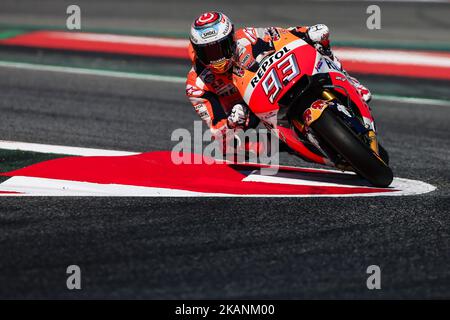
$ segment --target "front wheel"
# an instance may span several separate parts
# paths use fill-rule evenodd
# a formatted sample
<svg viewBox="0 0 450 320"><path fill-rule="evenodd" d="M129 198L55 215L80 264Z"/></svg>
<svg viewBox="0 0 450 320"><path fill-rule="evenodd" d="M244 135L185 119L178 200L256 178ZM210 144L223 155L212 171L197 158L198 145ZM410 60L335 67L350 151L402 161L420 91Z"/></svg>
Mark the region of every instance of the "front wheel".
<svg viewBox="0 0 450 320"><path fill-rule="evenodd" d="M339 154L362 176L375 186L380 187L388 187L393 180L393 172L385 162L379 157L362 141L358 137L337 115L327 108L318 119L311 124L311 127L318 138L334 151Z"/></svg>

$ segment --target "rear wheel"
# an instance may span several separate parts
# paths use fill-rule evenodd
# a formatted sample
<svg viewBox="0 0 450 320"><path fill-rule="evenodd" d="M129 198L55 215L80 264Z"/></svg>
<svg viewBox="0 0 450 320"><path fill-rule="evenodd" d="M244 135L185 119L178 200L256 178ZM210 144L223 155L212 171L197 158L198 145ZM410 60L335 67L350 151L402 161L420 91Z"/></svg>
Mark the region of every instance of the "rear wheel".
<svg viewBox="0 0 450 320"><path fill-rule="evenodd" d="M390 185L393 179L393 175L392 171L384 161L379 157L362 141L358 137L342 120L329 109L325 109L320 117L311 126L315 133L326 145L339 154L363 177L376 187L386 187Z"/></svg>

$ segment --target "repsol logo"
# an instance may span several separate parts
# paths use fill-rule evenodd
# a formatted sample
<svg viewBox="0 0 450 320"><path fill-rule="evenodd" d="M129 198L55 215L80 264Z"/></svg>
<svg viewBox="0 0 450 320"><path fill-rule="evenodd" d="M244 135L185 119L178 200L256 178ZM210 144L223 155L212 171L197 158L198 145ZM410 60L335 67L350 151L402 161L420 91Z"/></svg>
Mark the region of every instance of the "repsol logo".
<svg viewBox="0 0 450 320"><path fill-rule="evenodd" d="M283 47L281 50L272 55L268 58L264 60L257 72L256 76L251 80L251 84L253 88L257 85L257 84L262 78L267 70L276 62L283 58L291 49L287 48L288 47Z"/></svg>

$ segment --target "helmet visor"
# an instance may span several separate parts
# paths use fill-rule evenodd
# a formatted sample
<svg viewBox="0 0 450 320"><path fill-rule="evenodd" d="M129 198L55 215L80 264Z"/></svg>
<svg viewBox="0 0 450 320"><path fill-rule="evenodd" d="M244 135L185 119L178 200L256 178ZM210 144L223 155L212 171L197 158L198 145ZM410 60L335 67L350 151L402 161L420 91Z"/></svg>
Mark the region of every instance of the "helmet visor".
<svg viewBox="0 0 450 320"><path fill-rule="evenodd" d="M233 55L234 45L233 33L224 38L218 41L208 44L198 45L194 45L195 50L198 58L202 63L208 66L218 62L225 59L231 59Z"/></svg>

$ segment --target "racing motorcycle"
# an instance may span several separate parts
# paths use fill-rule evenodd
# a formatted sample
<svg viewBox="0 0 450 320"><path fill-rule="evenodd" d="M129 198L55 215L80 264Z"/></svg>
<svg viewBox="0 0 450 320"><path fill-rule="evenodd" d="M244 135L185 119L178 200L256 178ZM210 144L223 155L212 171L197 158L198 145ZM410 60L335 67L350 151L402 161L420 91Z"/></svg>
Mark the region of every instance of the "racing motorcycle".
<svg viewBox="0 0 450 320"><path fill-rule="evenodd" d="M260 62L258 71L239 69L233 76L233 82L254 114L283 142L288 146L291 152L307 161L330 166L343 170L352 170L376 187L388 187L393 179L393 173L390 167L388 154L378 141L374 120L369 107L361 97L344 72L328 57L319 53L312 45L290 33L286 32L273 42L275 52Z"/></svg>

